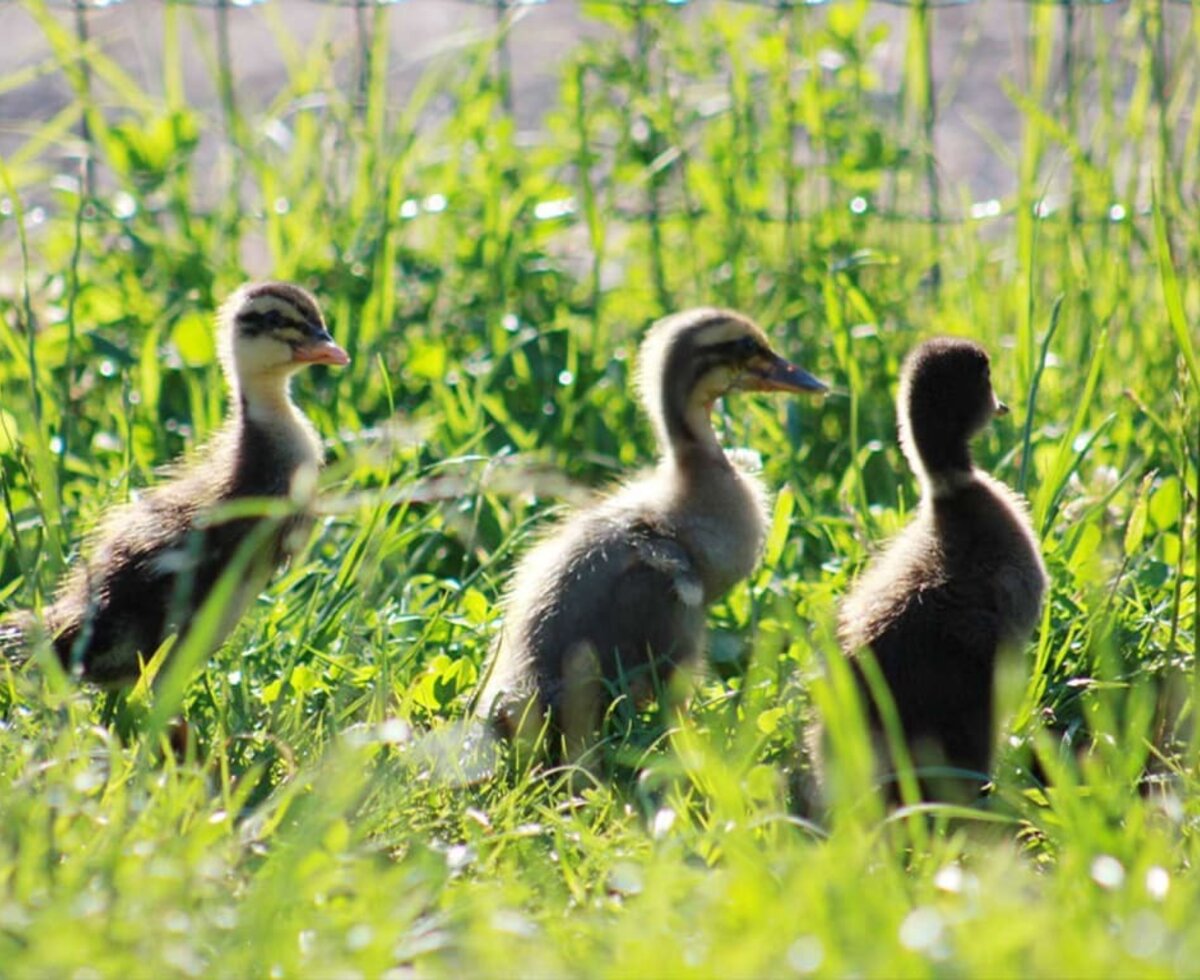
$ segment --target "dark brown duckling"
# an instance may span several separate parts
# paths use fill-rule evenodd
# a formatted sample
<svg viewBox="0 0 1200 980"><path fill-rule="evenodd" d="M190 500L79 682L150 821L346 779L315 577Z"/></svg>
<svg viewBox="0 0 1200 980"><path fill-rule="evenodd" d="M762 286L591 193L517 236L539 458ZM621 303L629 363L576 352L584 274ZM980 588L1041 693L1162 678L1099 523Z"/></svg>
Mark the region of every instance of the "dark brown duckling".
<svg viewBox="0 0 1200 980"><path fill-rule="evenodd" d="M108 511L39 622L32 614L23 614L0 626L0 647L25 651L36 632L44 630L64 667L99 685L123 685L137 679L141 666L171 633L185 634L190 621L246 541L253 550L234 595L211 639L210 650L220 644L277 566L291 554L312 522L305 512L322 458L321 444L311 424L290 399L290 376L309 364L345 365L350 358L331 338L315 300L304 290L286 282L244 285L221 307L217 322L220 361L231 390L230 418L209 445L170 471L168 478L135 501ZM287 498L293 503L287 517L221 515L232 502L256 498Z"/></svg>
<svg viewBox="0 0 1200 980"><path fill-rule="evenodd" d="M740 469L719 446L709 418L715 400L732 391L822 392L826 386L773 352L759 326L737 312L698 308L668 317L654 325L641 347L639 379L642 402L653 423L662 455L657 467L563 521L518 564L507 596L504 627L474 708L478 716L490 718L503 736L532 742L545 727L551 756L565 743L567 758L576 760L591 745L606 713L622 693L641 703L680 668L697 664L703 653L705 608L753 570L763 545L767 523L766 494L757 477Z"/></svg>
<svg viewBox="0 0 1200 980"><path fill-rule="evenodd" d="M993 737L993 678L998 651L1025 643L1038 620L1048 578L1023 500L1001 483L973 466L968 442L994 415L1008 412L992 390L987 352L971 341L943 338L922 343L907 359L902 371L898 404L900 446L921 483L922 497L917 516L871 565L850 592L841 609L840 638L848 656L869 646L890 690L915 767L946 766L983 775L990 769ZM980 781L951 777L921 781L926 798L961 799L976 795ZM879 755L886 752L879 715L860 674L860 685Z"/></svg>

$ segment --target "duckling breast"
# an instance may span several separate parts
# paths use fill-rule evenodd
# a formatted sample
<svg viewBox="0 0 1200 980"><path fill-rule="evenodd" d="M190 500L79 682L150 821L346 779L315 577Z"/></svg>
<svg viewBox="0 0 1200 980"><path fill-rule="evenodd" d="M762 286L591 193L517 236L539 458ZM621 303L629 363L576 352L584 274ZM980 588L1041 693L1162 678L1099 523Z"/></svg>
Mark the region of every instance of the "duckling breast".
<svg viewBox="0 0 1200 980"><path fill-rule="evenodd" d="M705 605L716 601L738 582L748 577L758 564L764 545L769 519L768 493L757 475L727 461L725 465L709 467L700 473L681 471L671 475L677 486L664 519L677 529L677 536L693 557L704 588Z"/></svg>

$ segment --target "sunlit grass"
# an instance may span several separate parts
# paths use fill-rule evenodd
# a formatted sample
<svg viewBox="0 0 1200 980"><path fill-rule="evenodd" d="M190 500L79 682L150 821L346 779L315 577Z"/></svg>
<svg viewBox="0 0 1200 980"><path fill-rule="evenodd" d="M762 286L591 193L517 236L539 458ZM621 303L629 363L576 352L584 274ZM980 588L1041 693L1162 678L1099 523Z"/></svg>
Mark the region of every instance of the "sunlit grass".
<svg viewBox="0 0 1200 980"><path fill-rule="evenodd" d="M848 0L820 11L588 6L613 29L571 54L541 142L530 147L506 112L494 41L435 58L405 105L389 103L387 44L376 42L362 87L339 88L336 45L299 50L272 4L264 7L290 71L280 92L235 94L228 120L193 110L172 57L156 91L144 91L93 43L84 80L70 21L30 4L77 96L3 165L0 325L0 610L40 606L99 511L154 479L154 469L214 432L225 408L208 325L214 306L250 273L298 279L315 290L352 366L299 378L295 394L329 444L321 521L309 547L260 597L237 632L201 670L111 711L106 694L74 688L50 665L0 673L0 973L376 975L395 968L459 974L1188 974L1200 956L1195 638L1200 384L1195 357L1200 240L1195 213L1199 45L1179 45L1160 78L1157 7L1135 3L1116 20L1071 12L1097 57L1055 62L1058 7L1035 7L1025 87L1011 89L1026 129L1012 156L1020 187L998 216L930 225L925 30L939 27L930 10L914 12L899 117L874 70L868 5ZM712 610L711 667L680 721L653 716L610 752L619 778L570 801L565 776L502 763L493 779L468 778L489 757L463 758L460 724L498 625L506 572L555 506L650 460L652 437L631 396L631 368L641 330L668 309L703 303L735 304L761 320L775 344L837 387L824 405L731 398L717 420L726 443L758 449L778 504L764 567ZM969 334L991 350L997 387L1015 411L978 440L979 462L1028 495L1053 581L1040 633L1001 673L996 791L978 808L887 814L871 790L865 743L831 638L837 600L873 548L903 525L917 493L895 444L892 402L899 360L922 336ZM836 807L812 809L803 731L820 706L840 765ZM96 194L55 164L86 116L96 155ZM179 697L194 738L188 759L169 752L162 727ZM186 44L197 12L168 6L163 51ZM941 187L938 206L951 217L959 189ZM216 165L200 164L202 140L219 145Z"/></svg>

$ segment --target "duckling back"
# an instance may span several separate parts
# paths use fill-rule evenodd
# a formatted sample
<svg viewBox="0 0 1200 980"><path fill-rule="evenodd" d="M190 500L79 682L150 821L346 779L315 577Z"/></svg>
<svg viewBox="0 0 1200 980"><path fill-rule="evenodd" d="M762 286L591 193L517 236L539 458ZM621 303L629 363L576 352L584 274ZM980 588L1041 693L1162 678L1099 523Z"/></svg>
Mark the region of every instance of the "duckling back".
<svg viewBox="0 0 1200 980"><path fill-rule="evenodd" d="M285 517L222 516L221 509L239 500L287 497L300 468L315 465L315 460L299 458L295 450L257 432L254 424L239 424L239 432L230 428L219 436L210 451L175 473L174 479L151 490L140 499L109 514L88 543L85 556L74 568L43 617L61 663L69 669L78 665L85 679L104 685L133 681L139 671L139 658L148 659L169 634L187 627L224 572L234 563L239 549L258 530L254 551L213 633L211 646L219 644L269 578L271 571L292 553L312 522L301 509Z"/></svg>
<svg viewBox="0 0 1200 980"><path fill-rule="evenodd" d="M960 422L938 420L938 440L948 439L949 445L938 444L912 420L923 393L922 385L941 379L913 376L911 366L902 388L901 429L908 441L906 450L926 490L916 517L871 565L844 601L840 615L840 640L855 667L876 746L883 746L882 723L855 658L867 647L877 663L898 714L911 757L917 767L944 766L986 775L992 755L994 670L998 653L1024 643L1037 622L1048 578L1023 501L1001 483L971 465L966 442L977 427L1003 406L994 399L987 370L960 383ZM940 781L922 780L927 797L970 798L979 782L959 777ZM938 341L950 354L968 342ZM913 358L933 356L929 350L919 348ZM962 374L962 361L949 365ZM974 357L965 370L975 370Z"/></svg>
<svg viewBox="0 0 1200 980"><path fill-rule="evenodd" d="M993 736L993 682L997 653L1024 642L1037 621L1046 581L1043 565L1022 507L1006 488L983 476L976 483L927 507L871 568L846 599L840 616L840 636L848 654L869 647L887 684L916 765L943 765L982 774L989 770ZM880 728L878 710L868 699L871 727ZM950 787L942 795L961 796Z"/></svg>
<svg viewBox="0 0 1200 980"><path fill-rule="evenodd" d="M490 671L476 703L476 713L492 719L504 736L530 741L546 729L547 746L553 756L563 743L570 758L585 750L608 708L625 695L635 703L644 702L680 668L696 664L703 653L704 586L693 558L674 529L646 513L630 512L609 502L575 518L532 550L517 568L506 606L506 621Z"/></svg>

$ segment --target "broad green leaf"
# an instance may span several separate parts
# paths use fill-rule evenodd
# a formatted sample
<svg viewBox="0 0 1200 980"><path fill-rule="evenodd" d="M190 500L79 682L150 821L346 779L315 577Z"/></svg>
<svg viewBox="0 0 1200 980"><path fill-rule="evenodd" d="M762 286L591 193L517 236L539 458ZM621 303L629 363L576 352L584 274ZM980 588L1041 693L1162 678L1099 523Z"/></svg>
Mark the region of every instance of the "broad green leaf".
<svg viewBox="0 0 1200 980"><path fill-rule="evenodd" d="M208 318L199 312L189 312L179 319L172 331L171 338L185 364L191 367L201 367L211 363L215 356L215 345L211 325Z"/></svg>
<svg viewBox="0 0 1200 980"><path fill-rule="evenodd" d="M766 710L759 714L756 722L756 726L761 733L765 735L770 735L775 733L779 726L779 722L783 717L785 713L785 709L781 707L777 707Z"/></svg>
<svg viewBox="0 0 1200 980"><path fill-rule="evenodd" d="M1178 523L1182 514L1183 499L1181 482L1178 476L1172 475L1163 479L1150 496L1149 507L1149 515L1158 529L1165 530L1175 527Z"/></svg>
<svg viewBox="0 0 1200 980"><path fill-rule="evenodd" d="M416 377L431 381L442 381L445 377L447 364L445 346L439 343L418 343L413 346L405 360L405 369Z"/></svg>
<svg viewBox="0 0 1200 980"><path fill-rule="evenodd" d="M771 526L764 553L763 563L766 568L774 568L779 562L789 535L791 520L795 507L795 495L790 486L785 485L779 492L776 499Z"/></svg>
<svg viewBox="0 0 1200 980"><path fill-rule="evenodd" d="M477 625L482 625L489 621L490 606L487 599L479 590L471 588L466 590L463 596L463 608L471 622Z"/></svg>
<svg viewBox="0 0 1200 980"><path fill-rule="evenodd" d="M1145 495L1139 495L1127 523L1124 538L1124 552L1127 557L1132 557L1140 552L1144 540L1147 523L1148 507Z"/></svg>

